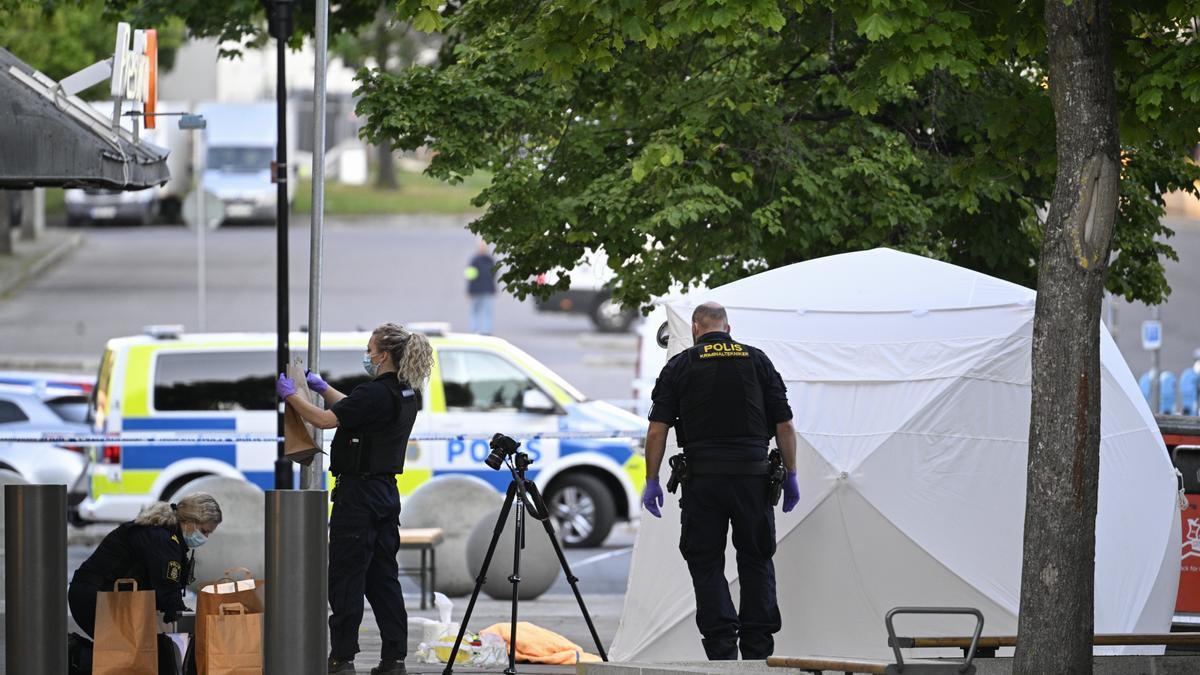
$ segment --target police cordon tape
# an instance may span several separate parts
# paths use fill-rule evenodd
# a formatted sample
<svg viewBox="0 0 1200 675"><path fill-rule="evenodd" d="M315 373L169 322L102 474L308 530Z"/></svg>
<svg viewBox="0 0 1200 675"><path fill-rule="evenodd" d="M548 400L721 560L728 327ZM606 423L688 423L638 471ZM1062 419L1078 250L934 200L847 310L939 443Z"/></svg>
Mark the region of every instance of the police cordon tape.
<svg viewBox="0 0 1200 675"><path fill-rule="evenodd" d="M223 435L213 434L159 434L123 432L103 434L22 433L0 434L0 442L90 445L117 444L125 445L190 444L273 443L284 441L283 437L248 434ZM546 439L591 439L644 438L644 432L617 431L581 432L535 432L531 433L513 432L509 434L520 441ZM411 435L409 441L447 441L490 440L495 433L476 432L478 433L452 434L420 433Z"/></svg>

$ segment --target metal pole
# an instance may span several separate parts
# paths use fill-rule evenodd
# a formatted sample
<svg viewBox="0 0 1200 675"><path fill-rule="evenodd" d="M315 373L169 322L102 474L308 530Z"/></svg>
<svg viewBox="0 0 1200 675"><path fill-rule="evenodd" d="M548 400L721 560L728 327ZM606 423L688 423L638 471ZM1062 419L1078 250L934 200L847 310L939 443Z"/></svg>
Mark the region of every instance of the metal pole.
<svg viewBox="0 0 1200 675"><path fill-rule="evenodd" d="M324 675L327 667L327 594L327 530L328 496L324 490L271 490L266 493L265 557L268 582L266 589L264 666L266 675Z"/></svg>
<svg viewBox="0 0 1200 675"><path fill-rule="evenodd" d="M66 487L62 485L6 485L4 494L5 518L6 614L6 673L66 674L67 670L66 513Z"/></svg>
<svg viewBox="0 0 1200 675"><path fill-rule="evenodd" d="M277 222L276 233L277 255L277 372L286 373L289 361L288 274L288 190L287 121L286 47L291 31L292 0L275 0L273 7L273 20L276 26L277 56L277 143L274 173L277 189ZM281 440L277 446L277 458L275 464L275 489L289 489L293 487L293 474L291 462L284 458L284 444ZM284 404L280 401L277 406L277 434L281 439L284 435Z"/></svg>
<svg viewBox="0 0 1200 675"><path fill-rule="evenodd" d="M1151 403L1152 413L1156 415L1159 414L1161 397L1160 386L1161 375L1160 370L1160 348L1152 349L1151 388ZM1160 309L1157 304L1151 308L1152 319L1156 321L1160 321Z"/></svg>
<svg viewBox="0 0 1200 675"><path fill-rule="evenodd" d="M34 238L41 237L42 233L46 231L46 189L43 187L35 187L34 192Z"/></svg>
<svg viewBox="0 0 1200 675"><path fill-rule="evenodd" d="M198 331L202 332L206 330L206 231L208 227L206 209L206 198L204 178L205 168L203 136L203 132L198 131L193 134L193 170L196 176L197 208L197 221L198 303L197 307L198 317Z"/></svg>
<svg viewBox="0 0 1200 675"><path fill-rule="evenodd" d="M308 367L315 372L319 371L321 323L321 295L323 255L323 234L325 162L326 85L328 46L328 22L329 0L317 0L315 22L316 59L314 82L314 135L312 177L312 207L310 231L310 249ZM323 454L317 453L309 464L301 469L301 489L319 489L323 487L324 469ZM323 430L314 428L314 440L318 448L323 448ZM321 406L320 400L313 400L316 405Z"/></svg>

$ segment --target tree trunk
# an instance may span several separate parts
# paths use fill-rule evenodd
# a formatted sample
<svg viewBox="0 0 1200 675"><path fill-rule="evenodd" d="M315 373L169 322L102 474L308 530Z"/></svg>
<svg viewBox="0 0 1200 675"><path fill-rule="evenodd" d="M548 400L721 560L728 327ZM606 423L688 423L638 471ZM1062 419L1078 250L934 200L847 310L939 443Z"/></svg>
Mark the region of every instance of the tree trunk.
<svg viewBox="0 0 1200 675"><path fill-rule="evenodd" d="M1110 16L1108 0L1047 0L1045 16L1049 49L1050 92L1056 119L1057 176L1041 251L1032 348L1032 398L1020 611L1014 673L1091 673L1094 624L1094 566L1100 431L1099 328L1103 290L1119 194L1120 169L1113 72L1109 46Z"/></svg>
<svg viewBox="0 0 1200 675"><path fill-rule="evenodd" d="M384 140L376 146L378 170L376 188L391 190L396 189L398 185L393 154L393 147L389 141ZM375 25L375 39L374 48L377 67L382 71L387 72L389 64L391 39L388 27L389 16L387 11L381 8L377 14Z"/></svg>
<svg viewBox="0 0 1200 675"><path fill-rule="evenodd" d="M393 154L393 149L391 143L385 140L376 146L378 170L376 183L376 187L382 189L396 189L398 184Z"/></svg>

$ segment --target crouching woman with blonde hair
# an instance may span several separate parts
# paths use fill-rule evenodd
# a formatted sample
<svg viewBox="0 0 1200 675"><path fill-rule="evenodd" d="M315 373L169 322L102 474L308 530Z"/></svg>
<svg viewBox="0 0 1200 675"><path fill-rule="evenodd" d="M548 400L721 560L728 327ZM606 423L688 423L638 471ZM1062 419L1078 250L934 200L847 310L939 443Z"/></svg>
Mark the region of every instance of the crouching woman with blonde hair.
<svg viewBox="0 0 1200 675"><path fill-rule="evenodd" d="M186 608L183 601L184 588L191 582L194 565L194 550L205 543L222 521L222 512L216 500L207 493L195 493L182 498L176 503L157 502L144 508L134 520L122 524L105 536L97 548L74 573L68 591L68 603L73 619L90 637L94 637L97 593L112 590L116 579L131 578L137 580L139 590L154 590L156 597L156 609L163 613L165 622L173 622Z"/></svg>

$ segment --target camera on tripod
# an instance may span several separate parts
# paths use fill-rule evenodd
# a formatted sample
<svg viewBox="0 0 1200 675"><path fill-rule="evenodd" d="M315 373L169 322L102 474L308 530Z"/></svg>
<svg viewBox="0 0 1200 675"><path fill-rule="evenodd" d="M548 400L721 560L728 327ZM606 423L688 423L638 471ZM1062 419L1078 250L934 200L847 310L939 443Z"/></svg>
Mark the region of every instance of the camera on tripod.
<svg viewBox="0 0 1200 675"><path fill-rule="evenodd" d="M521 443L501 433L495 433L489 444L490 450L489 454L485 460L485 464L494 470L500 470L506 458L510 456L516 455L519 463L522 457L526 457L524 464L528 467L528 460L524 453L517 453Z"/></svg>
<svg viewBox="0 0 1200 675"><path fill-rule="evenodd" d="M460 623L459 631L447 660L443 675L451 675L481 588L486 581L486 575L510 512L515 508L515 518L512 574L507 578L513 586L508 661L508 667L503 671L505 675L516 675L517 613L520 578L520 558L525 540L526 513L536 521L540 521L554 549L567 580L572 589L602 660L609 660L577 586L578 579L572 573L555 534L548 509L535 483L526 478L526 471L532 462L528 454L518 451L521 443L501 433L495 433L489 444L490 451L484 463L494 470L499 470L507 463L512 476L486 553L465 613Z"/></svg>

